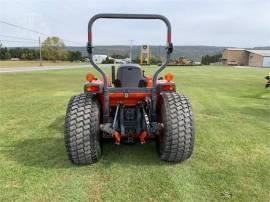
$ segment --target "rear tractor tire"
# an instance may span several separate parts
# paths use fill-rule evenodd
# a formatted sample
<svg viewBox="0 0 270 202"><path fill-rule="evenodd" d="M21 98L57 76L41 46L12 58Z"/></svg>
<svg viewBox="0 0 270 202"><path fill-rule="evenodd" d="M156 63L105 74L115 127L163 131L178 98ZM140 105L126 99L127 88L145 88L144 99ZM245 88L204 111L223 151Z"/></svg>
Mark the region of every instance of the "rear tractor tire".
<svg viewBox="0 0 270 202"><path fill-rule="evenodd" d="M175 92L171 93L166 93L162 94L161 109L161 119L163 126L162 131L158 139L157 144L157 149L161 159L165 161L174 162L179 162L183 161L187 159L191 156L193 150L195 137L194 128L194 122L190 104L188 98L185 96Z"/></svg>
<svg viewBox="0 0 270 202"><path fill-rule="evenodd" d="M73 96L70 100L67 108L65 122L65 137L64 135L66 150L69 158L71 162L78 165L82 165L91 164L96 162L100 159L101 155L100 132L99 128L100 126L100 109L98 101L90 95L85 93L79 95Z"/></svg>

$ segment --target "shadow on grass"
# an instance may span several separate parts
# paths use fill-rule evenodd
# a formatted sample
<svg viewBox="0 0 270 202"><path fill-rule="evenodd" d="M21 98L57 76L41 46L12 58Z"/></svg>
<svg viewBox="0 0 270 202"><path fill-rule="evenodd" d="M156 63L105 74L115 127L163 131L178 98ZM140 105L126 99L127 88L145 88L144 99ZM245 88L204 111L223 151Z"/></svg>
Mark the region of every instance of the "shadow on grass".
<svg viewBox="0 0 270 202"><path fill-rule="evenodd" d="M36 139L28 139L16 142L14 146L9 149L2 151L8 159L15 161L25 166L47 168L55 169L66 168L70 168L74 167L68 160L64 145L64 140L61 138L40 138ZM150 143L143 145L138 144L130 145L116 145L111 141L109 142L103 142L103 152L102 157L98 164L104 167L109 167L115 164L121 164L124 166L138 166L165 165L170 165L170 164L163 162L159 159L155 149L155 143Z"/></svg>
<svg viewBox="0 0 270 202"><path fill-rule="evenodd" d="M160 160L156 151L156 147L154 142L150 140L147 144L142 145L138 143L131 145L127 145L123 144L119 145L115 145L114 142L110 141L111 142L107 141L103 143L103 158L102 156L101 162L105 167L109 167L115 164L120 164L124 166L149 166L168 165L172 165L170 164Z"/></svg>
<svg viewBox="0 0 270 202"><path fill-rule="evenodd" d="M264 90L260 90L260 91L255 93L242 96L240 97L247 98L257 99L266 100L270 100L270 96L268 95L270 95L270 91L265 89Z"/></svg>
<svg viewBox="0 0 270 202"><path fill-rule="evenodd" d="M262 105L260 108L256 107L243 107L239 109L235 109L235 110L239 110L240 113L248 116L253 117L260 120L265 121L265 122L270 120L269 115L269 107L267 106L264 107L264 109Z"/></svg>
<svg viewBox="0 0 270 202"><path fill-rule="evenodd" d="M64 139L64 125L63 127L64 120L64 116L60 116L48 126L51 135L59 137L43 138L37 138L18 140L15 143L11 148L3 151L7 158L15 161L25 166L47 168L55 169L64 168L70 168L74 167L69 161L65 150ZM121 164L124 166L133 166L166 165L171 165L160 160L157 154L154 142L149 142L143 146L138 143L133 145L115 145L113 141L107 141L103 143L103 154L101 159L97 165L104 167L109 167L114 164Z"/></svg>
<svg viewBox="0 0 270 202"><path fill-rule="evenodd" d="M65 115L60 115L62 116L58 116L48 127L48 129L53 130L55 132L59 132L57 133L63 134L64 130Z"/></svg>
<svg viewBox="0 0 270 202"><path fill-rule="evenodd" d="M65 153L64 142L63 138L38 138L36 139L25 139L21 141L17 141L10 150L5 150L4 152L7 158L17 162L25 166L35 167L50 168L55 168L53 169L62 168L68 168L73 166L70 164Z"/></svg>

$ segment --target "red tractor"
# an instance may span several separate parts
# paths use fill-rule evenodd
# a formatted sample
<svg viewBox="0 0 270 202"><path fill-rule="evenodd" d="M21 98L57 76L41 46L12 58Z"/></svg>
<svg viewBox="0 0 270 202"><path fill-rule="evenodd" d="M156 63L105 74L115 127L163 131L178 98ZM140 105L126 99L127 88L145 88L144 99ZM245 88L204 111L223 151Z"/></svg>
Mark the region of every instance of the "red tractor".
<svg viewBox="0 0 270 202"><path fill-rule="evenodd" d="M176 87L173 81L173 75L169 73L162 78L158 78L159 73L166 67L173 49L171 41L171 25L167 18L161 15L143 14L97 14L90 19L88 26L88 39L87 50L89 54L90 62L93 66L102 76L102 80L97 79L93 74L86 74L87 81L84 87L84 93L72 97L69 102L67 109L65 121L65 143L67 152L70 160L75 164L82 165L95 163L100 159L102 152L102 141L107 138L114 139L115 144L140 142L142 144L149 140L155 140L160 159L172 162L179 162L183 161L191 156L194 144L194 122L190 103L187 97L176 92ZM163 21L167 27L167 34L166 61L157 69L152 78L144 75L144 72L138 64L130 64L120 65L115 75L115 67L112 65L112 80L110 83L105 73L93 60L92 43L92 26L95 21L100 18L133 19L158 19Z"/></svg>

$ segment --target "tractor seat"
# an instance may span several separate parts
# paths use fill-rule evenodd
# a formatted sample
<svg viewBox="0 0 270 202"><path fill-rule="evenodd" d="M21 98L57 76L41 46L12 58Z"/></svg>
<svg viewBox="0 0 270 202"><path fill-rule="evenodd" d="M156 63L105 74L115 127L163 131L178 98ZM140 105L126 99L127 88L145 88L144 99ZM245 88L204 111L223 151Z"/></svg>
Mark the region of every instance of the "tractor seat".
<svg viewBox="0 0 270 202"><path fill-rule="evenodd" d="M142 71L140 66L136 64L127 64L123 65L120 65L117 71L117 74L115 82L115 87L146 87L146 81L143 77Z"/></svg>

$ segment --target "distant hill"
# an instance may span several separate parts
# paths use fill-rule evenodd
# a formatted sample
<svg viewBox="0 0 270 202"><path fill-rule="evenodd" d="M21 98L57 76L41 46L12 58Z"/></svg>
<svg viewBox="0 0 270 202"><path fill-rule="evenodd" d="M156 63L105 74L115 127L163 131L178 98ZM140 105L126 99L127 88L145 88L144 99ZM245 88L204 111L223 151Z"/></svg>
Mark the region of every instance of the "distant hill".
<svg viewBox="0 0 270 202"><path fill-rule="evenodd" d="M210 55L218 54L222 52L225 47L207 46L174 46L174 50L172 56L172 58L178 58L182 56L184 56L194 61L201 61L201 57L207 54ZM128 56L129 55L130 47L128 46L97 46L93 49L95 54L118 55ZM165 47L163 46L150 46L151 48L151 54L154 56L159 56L164 57L165 55ZM83 56L87 56L87 54L86 47L67 47L68 50L75 51L79 51L81 52ZM133 46L132 50L133 55L133 59L140 55L140 46Z"/></svg>
<svg viewBox="0 0 270 202"><path fill-rule="evenodd" d="M270 50L270 46L266 46L262 47L255 47L252 49L265 50Z"/></svg>
<svg viewBox="0 0 270 202"><path fill-rule="evenodd" d="M193 62L201 61L201 57L207 55L213 55L222 53L223 50L229 47L207 46L174 46L174 50L172 56L173 59L175 59L183 56L188 58L189 59L195 61ZM129 56L130 46L112 45L110 46L95 46L94 50L94 54L116 55L120 55L128 57ZM159 56L164 57L165 55L165 47L163 46L150 46L151 50L151 54L158 57ZM79 47L67 46L66 49L72 51L79 51L81 52L83 56L88 56L88 54L86 50L86 47ZM133 56L134 59L140 55L140 50L141 46L133 46L132 50ZM261 47L247 48L245 49L259 49L270 50L270 46L263 46L265 47ZM39 47L27 47L30 48L36 49Z"/></svg>

